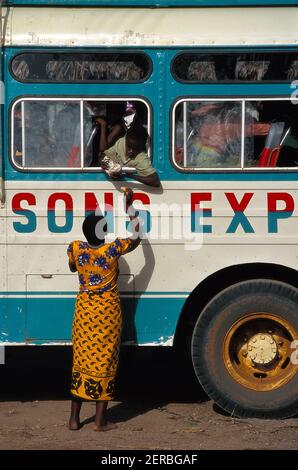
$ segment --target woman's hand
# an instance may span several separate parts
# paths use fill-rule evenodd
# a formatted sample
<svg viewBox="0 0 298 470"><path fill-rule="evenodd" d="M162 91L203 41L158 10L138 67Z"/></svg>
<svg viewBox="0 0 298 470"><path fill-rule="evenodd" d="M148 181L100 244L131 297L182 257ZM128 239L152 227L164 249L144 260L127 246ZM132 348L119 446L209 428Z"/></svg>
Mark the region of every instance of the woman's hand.
<svg viewBox="0 0 298 470"><path fill-rule="evenodd" d="M137 245L138 246L141 241L140 232L140 226L138 218L136 215L136 212L132 205L133 199L133 190L127 187L123 187L119 188L124 192L124 201L125 209L128 215L130 220L132 223L132 230L133 234L130 238L132 241L131 247L130 251L134 249Z"/></svg>
<svg viewBox="0 0 298 470"><path fill-rule="evenodd" d="M132 205L133 197L133 192L131 188L125 187L121 187L121 189L124 193L124 200L126 209Z"/></svg>

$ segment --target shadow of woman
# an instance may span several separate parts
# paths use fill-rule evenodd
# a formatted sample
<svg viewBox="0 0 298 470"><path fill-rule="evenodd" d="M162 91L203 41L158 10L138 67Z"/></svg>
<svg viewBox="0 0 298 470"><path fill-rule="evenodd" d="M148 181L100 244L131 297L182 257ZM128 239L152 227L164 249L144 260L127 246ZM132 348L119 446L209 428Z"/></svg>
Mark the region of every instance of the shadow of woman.
<svg viewBox="0 0 298 470"><path fill-rule="evenodd" d="M109 422L116 423L125 422L150 411L153 409L162 408L167 405L168 401L162 399L151 400L147 402L142 402L142 403L135 401L134 403L130 402L120 403L112 404L114 405L108 407L107 414L107 418ZM80 427L82 427L93 422L94 422L95 418L95 414L85 419L80 423Z"/></svg>
<svg viewBox="0 0 298 470"><path fill-rule="evenodd" d="M119 265L120 273L123 273L121 277L120 291L123 315L123 342L127 344L138 344L138 338L135 320L139 301L143 294L145 293L153 273L155 265L155 256L151 245L147 239L143 239L141 246L143 251L144 259L144 263L138 274L131 273L129 265L123 256L119 261Z"/></svg>

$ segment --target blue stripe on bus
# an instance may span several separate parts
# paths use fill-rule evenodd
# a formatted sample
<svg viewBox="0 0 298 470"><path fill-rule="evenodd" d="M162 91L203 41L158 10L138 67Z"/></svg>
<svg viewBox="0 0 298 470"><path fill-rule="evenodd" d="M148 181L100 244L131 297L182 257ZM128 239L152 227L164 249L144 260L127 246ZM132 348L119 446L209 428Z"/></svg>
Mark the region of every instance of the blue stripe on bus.
<svg viewBox="0 0 298 470"><path fill-rule="evenodd" d="M0 298L0 342L25 342L34 343L38 341L50 342L71 341L71 328L75 302L75 298L24 298ZM174 334L179 316L186 298L125 298L121 300L123 312L123 341L129 341L138 344L154 343L161 344Z"/></svg>
<svg viewBox="0 0 298 470"><path fill-rule="evenodd" d="M172 173L163 178L163 172L159 171L157 166L157 170L161 178L161 183L169 181L176 181L181 183L186 182L206 181L215 182L219 181L226 182L237 182L241 181L246 182L263 182L294 181L298 181L298 171L276 172L247 173L241 172L237 173L231 172L213 173L213 172L185 174L181 173ZM56 181L77 182L94 181L103 182L108 181L106 177L102 175L92 175L84 173L76 174L58 174L54 175L51 173L46 174L7 172L4 178L8 181L32 181L32 185L36 181ZM85 188L76 186L72 189L78 189L82 190ZM134 181L126 178L127 182ZM33 186L31 191L35 190Z"/></svg>

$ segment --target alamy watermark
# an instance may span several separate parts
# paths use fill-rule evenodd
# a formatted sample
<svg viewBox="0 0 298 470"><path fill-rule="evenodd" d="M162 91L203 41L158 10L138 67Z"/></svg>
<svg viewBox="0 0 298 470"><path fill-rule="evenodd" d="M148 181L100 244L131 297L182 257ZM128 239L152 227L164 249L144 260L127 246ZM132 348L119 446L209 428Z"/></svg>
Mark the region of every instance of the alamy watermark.
<svg viewBox="0 0 298 470"><path fill-rule="evenodd" d="M195 211L192 212L189 204L180 204L176 203L170 204L163 203L159 204L150 204L150 211L143 207L141 208L130 206L127 213L120 208L123 206L121 196L119 196L117 213L112 206L106 204L104 218L97 223L95 231L97 238L102 239L108 238L112 240L117 236L124 238L129 237L133 239L137 238L146 239L148 235L151 241L153 240L183 244L184 249L190 251L199 249L203 246L204 228L204 213L202 208L195 206ZM94 212L98 217L103 215L99 208ZM127 219L127 214L134 219L129 221ZM139 231L137 229L139 223Z"/></svg>

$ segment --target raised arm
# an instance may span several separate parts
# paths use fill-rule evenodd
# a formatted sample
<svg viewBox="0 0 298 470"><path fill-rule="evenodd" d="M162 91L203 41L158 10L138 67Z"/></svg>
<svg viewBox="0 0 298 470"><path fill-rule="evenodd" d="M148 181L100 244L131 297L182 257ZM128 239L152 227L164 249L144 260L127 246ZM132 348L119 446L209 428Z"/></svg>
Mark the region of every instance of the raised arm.
<svg viewBox="0 0 298 470"><path fill-rule="evenodd" d="M96 120L96 124L100 126L99 148L100 153L108 148L107 131L107 124L105 119L100 117L99 116Z"/></svg>
<svg viewBox="0 0 298 470"><path fill-rule="evenodd" d="M114 145L117 140L123 133L123 127L119 124L115 124L110 132L108 132L107 121L103 118L100 117L96 119L96 123L100 126L99 150L99 152L103 152L107 149Z"/></svg>
<svg viewBox="0 0 298 470"><path fill-rule="evenodd" d="M121 189L124 193L124 201L125 209L130 219L132 225L133 231L133 236L129 237L132 241L131 247L129 251L133 250L140 244L141 240L140 226L138 217L136 216L136 212L132 205L133 195L133 190L127 187L121 187Z"/></svg>

